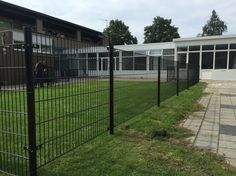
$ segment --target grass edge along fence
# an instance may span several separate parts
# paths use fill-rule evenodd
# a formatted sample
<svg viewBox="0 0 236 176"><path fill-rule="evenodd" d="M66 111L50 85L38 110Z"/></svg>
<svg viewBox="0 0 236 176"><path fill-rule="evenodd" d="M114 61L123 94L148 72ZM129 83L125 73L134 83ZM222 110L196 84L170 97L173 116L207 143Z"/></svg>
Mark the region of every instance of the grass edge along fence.
<svg viewBox="0 0 236 176"><path fill-rule="evenodd" d="M156 66L151 73L146 73L146 76L152 81L145 81L142 74L139 79L131 80L125 80L123 78L131 75L137 77L136 72L119 75L114 71L114 57L116 49L109 43L109 48L105 47L107 55L97 58L96 62L91 62L88 60L78 60L87 66L76 70L77 62L71 57L76 57L79 51L82 55L91 51L94 58L97 46L70 41L59 38L55 42L68 47L68 50L65 54L70 63L53 63L62 69L59 76L53 75L47 80L50 86L42 88L35 88L35 82L41 86L40 79L35 78L33 71L33 57L36 53L37 60L43 58L49 64L53 61L62 59L60 54L50 54L51 50L44 46L44 56L38 48L37 43L42 44L51 43L50 39L44 34L37 34L34 37L30 28L25 28L25 41L20 49L13 46L11 47L18 53L15 55L9 53L11 60L5 62L6 67L0 65L0 71L5 74L6 79L9 75L7 70L14 75L18 80L19 68L24 76L20 83L14 83L13 87L16 91L14 92L10 86L3 86L0 90L1 97L0 108L0 152L0 172L15 175L24 175L37 176L37 169L43 166L103 133L109 131L110 134L114 134L114 127L155 105L161 106L161 102L170 97L161 95L168 94L171 96L178 95L180 91L189 87L199 81L199 66L186 64L185 68L179 68L179 62L170 61L170 64L162 64L162 57L157 56L152 59L156 61ZM13 68L11 59L15 59L19 62L19 59L23 60L21 67ZM93 71L86 72L87 67L98 68L98 74ZM3 52L0 57L1 58L8 60ZM138 69L147 65L136 65ZM36 45L37 46L31 41L36 40ZM6 48L1 48L4 52ZM50 85L52 81L56 83Z"/></svg>

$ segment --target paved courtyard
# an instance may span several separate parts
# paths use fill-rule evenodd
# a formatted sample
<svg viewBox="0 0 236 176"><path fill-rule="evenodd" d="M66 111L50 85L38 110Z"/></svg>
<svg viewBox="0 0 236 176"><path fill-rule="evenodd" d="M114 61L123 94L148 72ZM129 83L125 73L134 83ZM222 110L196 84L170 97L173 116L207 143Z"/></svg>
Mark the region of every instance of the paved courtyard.
<svg viewBox="0 0 236 176"><path fill-rule="evenodd" d="M208 85L205 91L209 94L201 99L200 102L205 108L203 111L196 112L189 116L190 117L181 124L185 127L192 130L195 135L189 139L193 146L208 149L215 153L223 155L230 163L232 165L236 167L236 82L224 81L212 81L207 83Z"/></svg>

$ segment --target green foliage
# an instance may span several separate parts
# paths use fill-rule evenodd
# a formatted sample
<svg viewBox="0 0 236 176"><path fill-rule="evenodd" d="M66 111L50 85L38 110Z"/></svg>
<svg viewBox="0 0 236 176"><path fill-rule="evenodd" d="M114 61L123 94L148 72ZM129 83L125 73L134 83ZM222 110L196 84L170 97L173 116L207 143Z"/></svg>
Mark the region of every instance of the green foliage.
<svg viewBox="0 0 236 176"><path fill-rule="evenodd" d="M202 33L203 31L202 36L208 36L219 35L223 35L223 33L227 31L227 26L225 22L221 20L219 16L214 9L212 12L212 14L209 20L208 20L206 25L202 27Z"/></svg>
<svg viewBox="0 0 236 176"><path fill-rule="evenodd" d="M178 28L172 25L171 26L172 20L170 19L165 19L161 17L158 16L154 18L153 23L153 24L144 28L144 43L151 43L166 42L170 42L174 39L172 38L180 38L180 36L178 32Z"/></svg>
<svg viewBox="0 0 236 176"><path fill-rule="evenodd" d="M120 20L116 19L117 20L111 20L108 27L104 29L104 34L109 37L112 43L112 44L116 45L133 44L137 44L137 38L133 36L129 30L129 27L125 25L125 23Z"/></svg>

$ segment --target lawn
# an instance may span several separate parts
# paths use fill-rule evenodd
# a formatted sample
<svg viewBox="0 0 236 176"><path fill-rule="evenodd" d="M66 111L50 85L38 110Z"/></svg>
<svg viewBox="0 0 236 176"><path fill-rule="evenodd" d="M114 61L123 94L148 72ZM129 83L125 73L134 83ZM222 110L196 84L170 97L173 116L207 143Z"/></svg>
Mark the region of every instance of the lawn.
<svg viewBox="0 0 236 176"><path fill-rule="evenodd" d="M177 88L172 84L162 83L162 104L160 108L156 108L156 82L130 81L116 81L115 84L115 112L116 124L124 123L115 128L115 135L111 136L106 133L108 125L108 118L105 116L109 113L108 100L108 82L104 81L99 81L91 84L84 82L67 85L67 84L54 87L47 87L43 89L36 89L37 135L37 143L42 145L40 150L38 150L38 164L43 165L63 153L75 148L74 150L43 167L39 168L39 175L46 176L56 175L61 176L66 175L75 176L79 175L83 176L90 175L96 176L105 175L109 176L138 175L204 175L236 175L236 170L225 164L224 159L209 152L192 148L186 146L182 139L192 134L188 130L178 127L178 122L187 114L201 107L195 102L204 94L202 92L204 85L200 84L194 86L188 91L182 91L179 97L175 96L166 100L170 94L173 95ZM9 134L0 136L4 139L0 144L1 150L5 149L19 154L23 156L27 156L27 152L16 147L11 143L19 142L21 147L27 144L26 137L13 137ZM9 101L1 104L1 107L11 107L11 110L20 111L24 112L25 106L20 103L25 96L25 92L15 92L9 91L5 97L15 97L15 104L8 98ZM27 166L23 159L14 157L8 157L8 167L11 166L17 167L13 163L21 164ZM22 115L9 130L15 129L15 132L26 131L19 122L26 117ZM1 127L4 128L3 124L8 124L3 112L0 117L4 120ZM1 167L7 169L6 163L2 163ZM23 175L23 174L19 168L17 173ZM87 142L87 143L77 148L77 146ZM12 115L11 118L17 118ZM86 108L86 112L82 110Z"/></svg>
<svg viewBox="0 0 236 176"><path fill-rule="evenodd" d="M107 176L135 176L165 175L172 176L205 176L209 175L214 176L230 176L236 175L236 169L226 164L223 158L207 151L193 148L187 146L183 139L191 134L191 132L178 126L179 121L192 111L202 108L197 104L197 100L203 95L202 91L204 86L202 83L194 86L188 91L183 91L179 97L173 97L163 102L161 108L153 107L122 125L116 128L114 136L105 134L80 147L67 155L62 157L39 170L39 175L48 176L92 176ZM167 135L160 135L160 129L166 130Z"/></svg>
<svg viewBox="0 0 236 176"><path fill-rule="evenodd" d="M58 84L35 89L35 101L37 140L37 149L38 166L44 165L61 155L70 151L80 145L108 131L109 117L109 81L93 79L89 81L75 81L69 84L65 83ZM1 153L0 162L0 169L20 175L27 173L28 165L27 159L28 157L28 151L25 149L28 144L28 139L26 94L25 89L18 89L14 90L10 89L4 91L0 91L0 107L1 111L0 116L0 149ZM115 107L115 125L120 124L147 110L156 105L157 101L157 85L156 81L115 81L115 89L114 93ZM173 83L162 83L162 94L161 99L163 100L167 98L171 95L175 94L176 89Z"/></svg>

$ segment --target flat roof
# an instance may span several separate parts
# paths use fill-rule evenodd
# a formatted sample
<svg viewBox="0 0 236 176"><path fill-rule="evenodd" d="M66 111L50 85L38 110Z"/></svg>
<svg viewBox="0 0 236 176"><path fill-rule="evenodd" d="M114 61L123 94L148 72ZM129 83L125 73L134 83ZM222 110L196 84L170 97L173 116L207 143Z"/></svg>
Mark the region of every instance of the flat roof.
<svg viewBox="0 0 236 176"><path fill-rule="evenodd" d="M0 12L12 13L13 14L17 15L21 15L28 18L39 18L45 21L51 22L64 27L65 28L81 30L81 32L87 32L96 34L99 38L99 34L101 38L103 35L103 33L86 27L60 19L43 13L28 9L20 6L5 2L1 0L0 1Z"/></svg>
<svg viewBox="0 0 236 176"><path fill-rule="evenodd" d="M148 50L165 49L171 49L175 48L175 46L174 42L163 42L161 43L151 43L137 44L121 45L115 45L114 48L120 50L127 51L131 51Z"/></svg>
<svg viewBox="0 0 236 176"><path fill-rule="evenodd" d="M209 40L224 39L231 39L235 38L236 40L236 36L235 34L231 34L229 35L221 35L209 36L197 37L183 38L173 39L173 42L178 42L193 41L198 41Z"/></svg>

